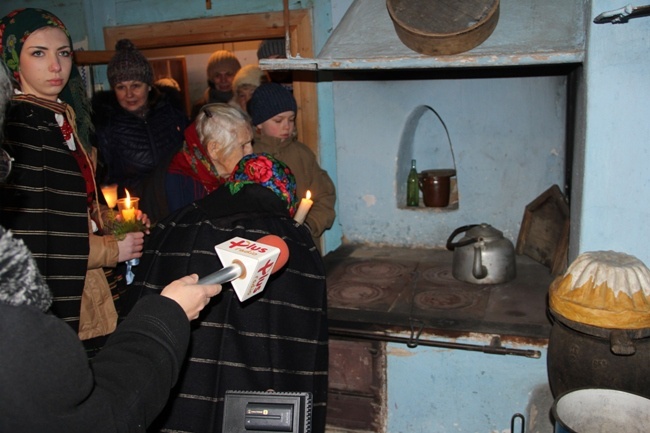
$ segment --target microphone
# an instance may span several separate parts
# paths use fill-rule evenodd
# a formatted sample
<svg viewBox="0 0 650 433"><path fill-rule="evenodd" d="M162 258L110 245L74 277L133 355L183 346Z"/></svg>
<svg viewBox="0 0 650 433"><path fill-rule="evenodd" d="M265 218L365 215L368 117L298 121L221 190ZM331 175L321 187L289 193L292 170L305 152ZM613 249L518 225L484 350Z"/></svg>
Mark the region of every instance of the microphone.
<svg viewBox="0 0 650 433"><path fill-rule="evenodd" d="M289 251L286 242L277 235L267 235L256 241L248 240L240 237L236 237L215 246L216 253L225 267L200 279L197 284L220 284L231 282L238 297L241 302L261 292L264 288L271 274L282 268L289 259Z"/></svg>

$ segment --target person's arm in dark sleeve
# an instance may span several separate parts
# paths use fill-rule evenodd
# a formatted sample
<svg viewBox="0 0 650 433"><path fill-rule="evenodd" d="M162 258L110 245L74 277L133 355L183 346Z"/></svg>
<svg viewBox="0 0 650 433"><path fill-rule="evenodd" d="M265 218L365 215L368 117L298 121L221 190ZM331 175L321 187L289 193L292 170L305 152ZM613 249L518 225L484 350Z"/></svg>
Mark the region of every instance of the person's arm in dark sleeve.
<svg viewBox="0 0 650 433"><path fill-rule="evenodd" d="M94 374L96 386L91 398L105 399L110 402L117 431L125 431L144 430L157 416L167 401L170 391L177 379L188 346L190 329L188 317L181 307L173 300L160 295L149 295L139 301L126 319L121 323L91 364Z"/></svg>

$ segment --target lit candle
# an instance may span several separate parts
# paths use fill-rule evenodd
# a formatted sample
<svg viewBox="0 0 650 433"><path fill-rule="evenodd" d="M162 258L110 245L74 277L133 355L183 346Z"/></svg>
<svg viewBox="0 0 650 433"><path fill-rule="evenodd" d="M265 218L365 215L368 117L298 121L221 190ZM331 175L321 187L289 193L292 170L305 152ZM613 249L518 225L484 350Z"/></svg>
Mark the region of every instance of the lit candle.
<svg viewBox="0 0 650 433"><path fill-rule="evenodd" d="M117 202L117 194L118 184L112 184L110 185L105 185L101 187L102 192L108 207L112 209L116 206Z"/></svg>
<svg viewBox="0 0 650 433"><path fill-rule="evenodd" d="M136 216L136 212L138 208L139 198L135 197L130 197L129 191L125 189L126 193L126 198L117 200L118 208L125 222L135 221Z"/></svg>
<svg viewBox="0 0 650 433"><path fill-rule="evenodd" d="M303 223L309 211L313 204L313 202L311 199L311 191L307 190L305 198L301 199L299 207L294 217L294 220L301 224Z"/></svg>

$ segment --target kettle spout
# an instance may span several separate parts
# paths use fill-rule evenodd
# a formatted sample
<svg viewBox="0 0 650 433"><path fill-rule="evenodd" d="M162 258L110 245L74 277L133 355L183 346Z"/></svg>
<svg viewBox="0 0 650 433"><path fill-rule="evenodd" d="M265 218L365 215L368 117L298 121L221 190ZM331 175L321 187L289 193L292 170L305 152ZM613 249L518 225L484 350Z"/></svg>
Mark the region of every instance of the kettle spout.
<svg viewBox="0 0 650 433"><path fill-rule="evenodd" d="M488 273L487 269L482 263L482 247L483 243L484 242L480 241L474 244L474 257L472 271L474 278L478 279L482 279L486 277Z"/></svg>

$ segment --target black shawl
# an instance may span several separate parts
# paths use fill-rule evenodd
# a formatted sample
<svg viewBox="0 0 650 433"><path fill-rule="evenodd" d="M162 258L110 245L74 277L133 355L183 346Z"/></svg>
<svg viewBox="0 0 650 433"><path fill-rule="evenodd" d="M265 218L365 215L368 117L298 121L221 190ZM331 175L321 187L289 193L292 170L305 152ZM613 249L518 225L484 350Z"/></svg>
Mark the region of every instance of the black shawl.
<svg viewBox="0 0 650 433"><path fill-rule="evenodd" d="M214 298L194 325L188 359L168 406L156 423L158 428L188 432L221 432L225 390L242 390L292 392L312 392L314 400L313 432L324 432L325 422L328 361L325 272L321 257L305 227L297 224L288 216L285 206L272 191L258 185L247 185L233 197L226 186L166 218L155 227L145 246L145 253L136 272L135 289L158 291L172 280L193 272L203 276L222 268L214 249L215 245L235 237L255 240L267 234L279 235L287 242L290 255L286 266L272 276L264 291L243 303L239 302L230 284L225 284L222 294Z"/></svg>
<svg viewBox="0 0 650 433"><path fill-rule="evenodd" d="M81 299L88 262L89 246L87 191L85 181L76 159L66 145L61 130L55 120L55 111L65 115L65 106L28 96L14 99L10 104L6 119L5 138L3 146L15 160L12 173L6 184L0 186L0 223L13 232L16 237L22 238L36 260L39 270L44 277L53 294L52 311L77 331L80 311Z"/></svg>

